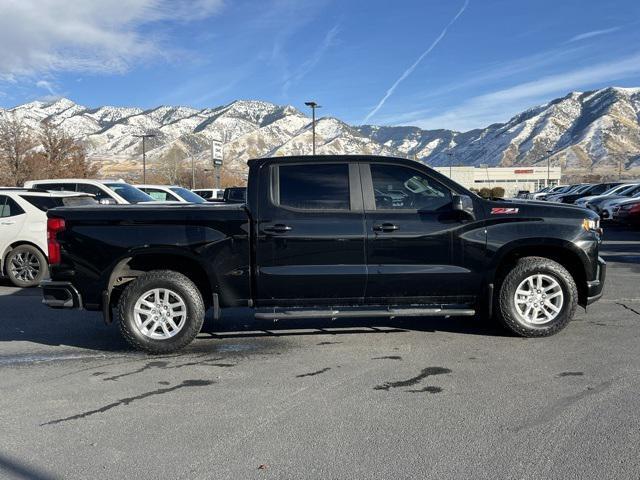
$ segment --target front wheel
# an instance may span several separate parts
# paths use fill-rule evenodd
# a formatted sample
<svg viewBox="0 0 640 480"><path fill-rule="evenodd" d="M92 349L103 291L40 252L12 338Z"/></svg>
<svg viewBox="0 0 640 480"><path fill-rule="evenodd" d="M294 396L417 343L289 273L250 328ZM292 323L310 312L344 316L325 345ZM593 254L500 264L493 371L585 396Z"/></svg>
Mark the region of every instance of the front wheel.
<svg viewBox="0 0 640 480"><path fill-rule="evenodd" d="M553 335L563 329L573 317L577 304L578 295L575 281L569 272L560 264L552 260L541 257L524 257L519 260L511 271L506 274L500 286L497 300L496 313L500 322L515 334L526 337L541 337Z"/></svg>
<svg viewBox="0 0 640 480"><path fill-rule="evenodd" d="M190 343L200 331L204 320L205 310L203 299L195 284L187 277L177 272L157 270L147 273L139 277L126 288L118 302L119 325L122 335L134 348L153 353L168 353L176 351Z"/></svg>

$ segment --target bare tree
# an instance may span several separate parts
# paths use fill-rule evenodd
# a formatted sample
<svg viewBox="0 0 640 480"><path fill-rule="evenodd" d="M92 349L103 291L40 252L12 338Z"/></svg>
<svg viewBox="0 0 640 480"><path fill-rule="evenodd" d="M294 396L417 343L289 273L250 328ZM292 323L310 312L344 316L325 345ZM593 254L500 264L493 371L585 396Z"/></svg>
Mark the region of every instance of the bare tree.
<svg viewBox="0 0 640 480"><path fill-rule="evenodd" d="M162 155L156 163L156 170L167 184L176 184L185 174L184 162L185 154L181 149L173 145L167 152Z"/></svg>
<svg viewBox="0 0 640 480"><path fill-rule="evenodd" d="M38 136L43 149L38 155L38 162L32 174L41 178L52 178L69 177L85 178L97 175L97 168L89 162L86 156L86 151L83 144L69 136L62 129L45 120L41 125L41 130Z"/></svg>
<svg viewBox="0 0 640 480"><path fill-rule="evenodd" d="M5 115L0 121L0 173L3 183L5 182L10 186L22 186L24 182L30 178L34 165L34 154L33 149L37 146L37 142L33 135L24 122L14 115Z"/></svg>

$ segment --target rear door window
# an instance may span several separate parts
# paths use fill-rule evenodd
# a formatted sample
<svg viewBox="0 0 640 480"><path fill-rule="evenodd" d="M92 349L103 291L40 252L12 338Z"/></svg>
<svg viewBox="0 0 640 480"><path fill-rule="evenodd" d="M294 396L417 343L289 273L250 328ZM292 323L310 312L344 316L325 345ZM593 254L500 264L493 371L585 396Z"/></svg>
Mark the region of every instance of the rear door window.
<svg viewBox="0 0 640 480"><path fill-rule="evenodd" d="M45 212L52 208L54 208L62 205L61 198L50 197L46 196L22 195L20 197L32 205L40 210Z"/></svg>
<svg viewBox="0 0 640 480"><path fill-rule="evenodd" d="M281 206L304 210L350 210L349 165L345 164L323 164L281 165L276 168L276 185L273 192L275 203Z"/></svg>
<svg viewBox="0 0 640 480"><path fill-rule="evenodd" d="M76 192L76 184L72 183L39 183L33 186L39 189L51 191L63 191Z"/></svg>
<svg viewBox="0 0 640 480"><path fill-rule="evenodd" d="M0 218L7 218L17 216L25 213L23 209L11 198L7 196L0 196Z"/></svg>
<svg viewBox="0 0 640 480"><path fill-rule="evenodd" d="M160 201L175 200L174 198L170 197L168 193L159 189L147 188L140 189L153 198L153 200Z"/></svg>
<svg viewBox="0 0 640 480"><path fill-rule="evenodd" d="M94 185L86 183L79 183L77 186L77 192L87 193L93 195L97 201L107 198L113 198L109 194L100 188Z"/></svg>

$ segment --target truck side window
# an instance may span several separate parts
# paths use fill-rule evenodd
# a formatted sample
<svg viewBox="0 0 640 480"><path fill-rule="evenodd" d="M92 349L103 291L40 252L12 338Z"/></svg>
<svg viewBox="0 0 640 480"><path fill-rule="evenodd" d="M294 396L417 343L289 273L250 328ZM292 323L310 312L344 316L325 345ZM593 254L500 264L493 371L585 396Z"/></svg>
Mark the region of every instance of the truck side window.
<svg viewBox="0 0 640 480"><path fill-rule="evenodd" d="M452 194L448 188L416 170L403 166L379 164L371 164L370 167L375 198L376 210L410 210L439 211L447 208L452 203Z"/></svg>
<svg viewBox="0 0 640 480"><path fill-rule="evenodd" d="M350 210L349 164L343 164L316 164L294 165L279 165L278 170L278 181L276 201L279 205L298 209L313 210Z"/></svg>
<svg viewBox="0 0 640 480"><path fill-rule="evenodd" d="M167 192L161 190L149 188L142 188L141 190L151 196L154 200L159 201L171 201L175 200L175 198L171 198Z"/></svg>
<svg viewBox="0 0 640 480"><path fill-rule="evenodd" d="M77 185L70 183L65 184L57 183L39 183L34 186L35 188L50 191L67 191L74 192Z"/></svg>
<svg viewBox="0 0 640 480"><path fill-rule="evenodd" d="M95 196L95 199L99 201L104 198L111 198L110 195L98 187L92 184L79 183L77 186L77 192L87 193Z"/></svg>

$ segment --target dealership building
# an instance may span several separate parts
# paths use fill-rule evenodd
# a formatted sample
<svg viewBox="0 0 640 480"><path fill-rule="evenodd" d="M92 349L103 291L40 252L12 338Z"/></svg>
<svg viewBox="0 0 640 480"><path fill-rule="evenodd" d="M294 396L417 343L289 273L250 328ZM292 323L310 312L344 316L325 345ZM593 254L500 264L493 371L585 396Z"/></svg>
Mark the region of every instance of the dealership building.
<svg viewBox="0 0 640 480"><path fill-rule="evenodd" d="M519 167L489 167L456 166L452 167L434 167L437 171L470 189L501 187L505 190L505 197L515 196L519 190L535 191L547 185L559 185L561 177L561 167Z"/></svg>

